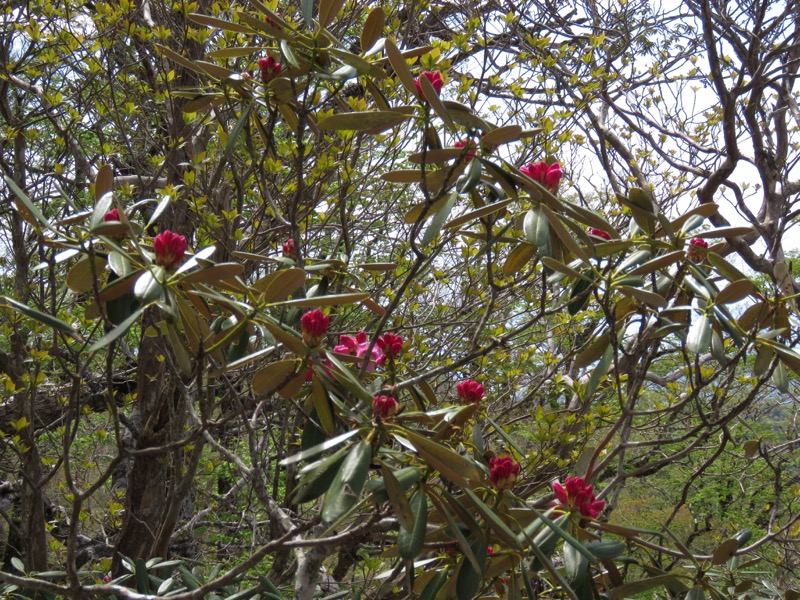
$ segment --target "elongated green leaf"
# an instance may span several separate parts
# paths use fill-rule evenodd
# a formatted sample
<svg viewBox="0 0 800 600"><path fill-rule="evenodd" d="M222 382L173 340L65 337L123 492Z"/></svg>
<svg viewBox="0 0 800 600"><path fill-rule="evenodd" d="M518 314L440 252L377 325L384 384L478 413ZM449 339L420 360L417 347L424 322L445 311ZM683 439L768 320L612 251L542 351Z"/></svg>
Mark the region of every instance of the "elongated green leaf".
<svg viewBox="0 0 800 600"><path fill-rule="evenodd" d="M50 223L39 210L24 191L20 188L14 180L4 173L3 177L6 183L13 192L20 204L15 201L15 206L23 218L30 224L35 226L40 225L47 228L50 228Z"/></svg>
<svg viewBox="0 0 800 600"><path fill-rule="evenodd" d="M710 317L705 312L694 319L687 335L686 348L691 352L699 354L707 352L710 346L712 329Z"/></svg>
<svg viewBox="0 0 800 600"><path fill-rule="evenodd" d="M385 23L385 11L380 7L375 7L370 13L365 21L360 37L360 46L362 53L366 52L375 45L375 44L382 35Z"/></svg>
<svg viewBox="0 0 800 600"><path fill-rule="evenodd" d="M425 247L435 240L441 230L451 211L458 197L458 192L451 192L447 197L445 202L434 215L430 223L426 229L420 244Z"/></svg>
<svg viewBox="0 0 800 600"><path fill-rule="evenodd" d="M419 480L422 475L422 471L416 467L406 467L401 469L394 471L394 475L404 493ZM377 478L369 481L366 486L368 491L372 494L374 502L379 503L388 501L388 496L386 490L386 486L383 478Z"/></svg>
<svg viewBox="0 0 800 600"><path fill-rule="evenodd" d="M366 111L362 112L341 113L322 119L317 125L320 129L327 130L349 130L360 131L377 127L390 127L401 123L409 118L409 115L392 111Z"/></svg>
<svg viewBox="0 0 800 600"><path fill-rule="evenodd" d="M292 499L293 502L298 504L310 501L319 497L328 491L350 447L344 446L328 457L318 462L303 469ZM304 472L310 467L314 467L307 472Z"/></svg>
<svg viewBox="0 0 800 600"><path fill-rule="evenodd" d="M410 532L414 530L414 515L411 507L403 489L395 477L392 470L384 464L381 464L381 472L383 477L386 493L395 515L400 523L401 528Z"/></svg>
<svg viewBox="0 0 800 600"><path fill-rule="evenodd" d="M472 562L465 556L460 567L456 583L456 596L459 598L474 598L483 580L483 566L485 565L487 550L486 541L483 539L479 539L472 544L471 549L481 568L475 569Z"/></svg>
<svg viewBox="0 0 800 600"><path fill-rule="evenodd" d="M445 477L463 487L467 487L467 481L480 481L482 472L468 459L458 454L449 448L433 441L412 431L408 430L402 433L412 444L422 458Z"/></svg>
<svg viewBox="0 0 800 600"><path fill-rule="evenodd" d="M515 549L520 547L517 537L498 515L479 498L473 491L468 488L464 488L464 491L473 503L475 507L498 536L508 547Z"/></svg>
<svg viewBox="0 0 800 600"><path fill-rule="evenodd" d="M523 231L527 240L532 244L540 248L548 242L550 238L548 219L540 208L534 207L527 212L523 222Z"/></svg>
<svg viewBox="0 0 800 600"><path fill-rule="evenodd" d="M416 96L416 87L414 78L404 57L391 39L385 40L385 51L391 65L400 81L407 90L407 91Z"/></svg>
<svg viewBox="0 0 800 600"><path fill-rule="evenodd" d="M653 577L639 580L624 584L610 590L612 600L623 600L634 597L639 594L649 590L672 582L678 579L677 574L671 574L660 575Z"/></svg>
<svg viewBox="0 0 800 600"><path fill-rule="evenodd" d="M419 554L423 547L427 528L428 510L427 497L423 490L419 488L412 497L409 508L412 516L412 521L410 527L405 526L401 523L397 541L398 553L404 560L413 560Z"/></svg>
<svg viewBox="0 0 800 600"><path fill-rule="evenodd" d="M306 459L316 455L322 452L334 448L360 432L356 429L353 429L305 450L284 459L278 463L282 466L286 466Z"/></svg>
<svg viewBox="0 0 800 600"><path fill-rule="evenodd" d="M257 32L256 31L240 24L197 13L191 13L187 16L190 21L225 31L229 31L237 33L254 34ZM248 52L252 54L253 50L251 47Z"/></svg>
<svg viewBox="0 0 800 600"><path fill-rule="evenodd" d="M349 293L326 296L321 296L288 300L281 303L282 305L291 306L313 307L324 306L336 306L360 302L369 298L369 293L358 293Z"/></svg>
<svg viewBox="0 0 800 600"><path fill-rule="evenodd" d="M5 305L31 318L55 329L73 335L77 335L76 331L72 326L53 316L39 311L30 307L25 304L11 298L3 296L2 301Z"/></svg>
<svg viewBox="0 0 800 600"><path fill-rule="evenodd" d="M136 322L144 311L144 307L140 307L119 325L110 330L106 335L90 347L89 352L93 352L105 347L127 332L130 327Z"/></svg>
<svg viewBox="0 0 800 600"><path fill-rule="evenodd" d="M372 447L370 442L365 440L356 443L342 464L325 498L321 514L322 521L331 525L336 522L356 504L366 481L369 471L369 467L372 455Z"/></svg>
<svg viewBox="0 0 800 600"><path fill-rule="evenodd" d="M239 118L231 131L229 132L227 142L225 148L225 154L229 154L233 149L245 125L250 118L250 114L255 104L252 102L246 105Z"/></svg>

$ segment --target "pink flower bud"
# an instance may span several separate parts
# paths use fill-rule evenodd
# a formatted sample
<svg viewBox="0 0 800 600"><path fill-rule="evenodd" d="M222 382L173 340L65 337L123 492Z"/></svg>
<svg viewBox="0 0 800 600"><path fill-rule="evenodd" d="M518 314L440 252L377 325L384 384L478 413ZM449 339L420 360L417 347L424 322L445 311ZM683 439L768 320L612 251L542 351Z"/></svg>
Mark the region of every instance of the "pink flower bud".
<svg viewBox="0 0 800 600"><path fill-rule="evenodd" d="M383 395L373 397L373 414L376 419L384 420L392 417L398 413L400 409L400 406L394 397Z"/></svg>
<svg viewBox="0 0 800 600"><path fill-rule="evenodd" d="M258 65L262 81L265 84L274 79L281 73L282 65L270 56L259 58Z"/></svg>
<svg viewBox="0 0 800 600"><path fill-rule="evenodd" d="M480 403L485 395L485 387L474 380L469 379L456 385L457 391L461 399L464 404Z"/></svg>
<svg viewBox="0 0 800 600"><path fill-rule="evenodd" d="M286 242L282 244L282 252L284 257L287 258L296 259L296 249L295 242L293 238L289 238Z"/></svg>
<svg viewBox="0 0 800 600"><path fill-rule="evenodd" d="M608 241L612 239L611 235L607 232L603 230L596 228L589 228L587 232L591 235L602 238Z"/></svg>
<svg viewBox="0 0 800 600"><path fill-rule="evenodd" d="M378 337L376 344L382 351L385 356L392 358L399 356L402 352L403 343L403 339L401 336L391 333L387 333Z"/></svg>
<svg viewBox="0 0 800 600"><path fill-rule="evenodd" d="M120 217L119 210L115 208L109 211L104 215L103 220L104 222L117 221L121 221Z"/></svg>
<svg viewBox="0 0 800 600"><path fill-rule="evenodd" d="M696 263L704 262L705 254L703 250L707 249L709 245L705 239L696 237L691 239L688 244L687 253L689 259Z"/></svg>
<svg viewBox="0 0 800 600"><path fill-rule="evenodd" d="M319 309L315 309L302 315L301 319L301 323L303 338L306 344L312 347L319 346L329 327L330 323L330 318Z"/></svg>
<svg viewBox="0 0 800 600"><path fill-rule="evenodd" d="M423 71L415 81L417 95L424 100L424 97L419 79L422 77L428 78L438 96L442 90L444 83L440 72Z"/></svg>
<svg viewBox="0 0 800 600"><path fill-rule="evenodd" d="M462 141L456 141L453 147L461 149L466 149L465 156L466 162L470 162L477 154L477 145L472 139L466 138Z"/></svg>
<svg viewBox="0 0 800 600"><path fill-rule="evenodd" d="M567 477L563 486L558 482L553 482L552 487L559 503L555 505L560 511L567 513L576 513L589 518L596 518L602 511L605 506L605 502L600 500L596 500L596 496L592 491L592 486L586 484L583 478L579 477Z"/></svg>
<svg viewBox="0 0 800 600"><path fill-rule="evenodd" d="M494 457L489 460L490 472L490 478L494 486L499 490L508 490L513 488L520 471L520 466L508 455L500 457Z"/></svg>
<svg viewBox="0 0 800 600"><path fill-rule="evenodd" d="M531 163L519 168L521 172L542 185L554 191L558 186L563 174L560 163L556 162L549 165L544 161L537 163Z"/></svg>
<svg viewBox="0 0 800 600"><path fill-rule="evenodd" d="M153 239L153 246L155 254L155 263L168 269L173 270L179 265L183 258L187 248L187 242L185 237L169 230L165 230Z"/></svg>

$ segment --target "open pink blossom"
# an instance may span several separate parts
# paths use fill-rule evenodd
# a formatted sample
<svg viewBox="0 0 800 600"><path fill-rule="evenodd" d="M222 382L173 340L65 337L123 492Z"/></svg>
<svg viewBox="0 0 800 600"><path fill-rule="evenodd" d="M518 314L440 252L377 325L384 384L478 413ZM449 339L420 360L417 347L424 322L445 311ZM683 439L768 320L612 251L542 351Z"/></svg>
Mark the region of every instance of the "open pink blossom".
<svg viewBox="0 0 800 600"><path fill-rule="evenodd" d="M342 354L346 354L360 358L364 358L370 345L366 333L361 331L354 337L346 335L340 336L339 344L334 347L334 352ZM367 367L367 372L373 372L376 364L381 366L386 362L386 357L377 344L373 347ZM359 369L363 363L358 363Z"/></svg>
<svg viewBox="0 0 800 600"><path fill-rule="evenodd" d="M477 145L472 139L466 138L462 141L457 141L453 144L455 148L464 149L466 150L465 155L465 161L469 162L476 156L477 152Z"/></svg>
<svg viewBox="0 0 800 600"><path fill-rule="evenodd" d="M583 478L579 477L567 477L563 486L558 482L553 482L552 487L559 502L556 506L559 510L569 513L578 513L584 517L595 518L600 514L605 506L605 501L597 500L595 495L592 490L593 486L586 484Z"/></svg>
<svg viewBox="0 0 800 600"><path fill-rule="evenodd" d="M259 59L258 64L262 82L267 83L276 78L281 73L282 65L270 56Z"/></svg>

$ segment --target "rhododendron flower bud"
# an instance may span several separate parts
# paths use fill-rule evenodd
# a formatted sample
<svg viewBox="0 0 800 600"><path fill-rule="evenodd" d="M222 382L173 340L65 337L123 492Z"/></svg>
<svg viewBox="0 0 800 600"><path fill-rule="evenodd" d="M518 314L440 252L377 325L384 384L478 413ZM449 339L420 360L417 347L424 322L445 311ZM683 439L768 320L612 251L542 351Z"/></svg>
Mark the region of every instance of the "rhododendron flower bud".
<svg viewBox="0 0 800 600"><path fill-rule="evenodd" d="M461 149L466 149L465 158L466 162L470 162L476 155L477 151L477 145L472 139L466 138L462 141L456 141L453 147Z"/></svg>
<svg viewBox="0 0 800 600"><path fill-rule="evenodd" d="M373 397L373 413L375 418L385 420L397 414L400 410L400 406L394 397L383 395Z"/></svg>
<svg viewBox="0 0 800 600"><path fill-rule="evenodd" d="M382 351L385 356L393 358L398 356L402 353L403 339L401 336L391 333L387 333L380 336L379 337L376 344Z"/></svg>
<svg viewBox="0 0 800 600"><path fill-rule="evenodd" d="M153 239L153 246L155 254L155 263L168 269L173 270L179 265L183 258L187 247L187 242L185 237L169 230L165 230Z"/></svg>
<svg viewBox="0 0 800 600"><path fill-rule="evenodd" d="M605 502L601 500L597 500L595 495L592 491L592 486L586 484L583 478L579 477L567 477L563 486L559 482L555 482L551 485L560 504L554 505L563 512L572 513L578 513L584 517L595 518L600 514L605 506Z"/></svg>
<svg viewBox="0 0 800 600"><path fill-rule="evenodd" d="M494 457L489 460L490 472L490 478L494 486L499 490L508 490L513 488L520 471L520 466L508 455L500 457Z"/></svg>
<svg viewBox="0 0 800 600"><path fill-rule="evenodd" d="M295 242L293 238L289 238L286 242L282 244L282 252L284 257L294 259L296 258L296 249Z"/></svg>
<svg viewBox="0 0 800 600"><path fill-rule="evenodd" d="M302 315L301 319L301 323L303 338L306 344L312 347L319 346L326 333L330 324L330 318L319 309L315 309Z"/></svg>
<svg viewBox="0 0 800 600"><path fill-rule="evenodd" d="M703 261L705 257L704 253L699 249L707 249L709 245L707 241L702 238L692 238L689 242L687 249L688 258L694 262L698 263Z"/></svg>
<svg viewBox="0 0 800 600"><path fill-rule="evenodd" d="M346 335L340 336L339 344L333 348L334 352L342 354L348 354L360 358L364 358L370 345L365 332L362 331L357 334L355 338ZM386 357L376 343L371 352L370 360L367 364L367 371L372 372L375 368L375 364L381 366L385 363ZM362 363L358 363L358 367L362 368Z"/></svg>
<svg viewBox="0 0 800 600"><path fill-rule="evenodd" d="M602 238L606 240L610 240L612 239L611 235L607 232L603 230L596 228L589 228L587 232L591 235Z"/></svg>
<svg viewBox="0 0 800 600"><path fill-rule="evenodd" d="M120 221L120 215L119 210L115 208L109 211L104 215L103 220L105 222L116 221Z"/></svg>
<svg viewBox="0 0 800 600"><path fill-rule="evenodd" d="M415 81L416 91L418 96L424 100L424 97L419 79L423 77L429 80L438 96L442 90L444 83L440 72L423 71Z"/></svg>
<svg viewBox="0 0 800 600"><path fill-rule="evenodd" d="M555 190L563 176L563 174L560 163L556 162L549 165L544 161L537 163L531 163L519 168L521 172L540 184L553 190Z"/></svg>
<svg viewBox="0 0 800 600"><path fill-rule="evenodd" d="M262 80L265 84L276 78L280 74L282 65L270 56L259 59L258 64Z"/></svg>
<svg viewBox="0 0 800 600"><path fill-rule="evenodd" d="M466 404L478 403L485 397L485 390L484 386L474 380L470 379L456 385L457 391L462 401Z"/></svg>

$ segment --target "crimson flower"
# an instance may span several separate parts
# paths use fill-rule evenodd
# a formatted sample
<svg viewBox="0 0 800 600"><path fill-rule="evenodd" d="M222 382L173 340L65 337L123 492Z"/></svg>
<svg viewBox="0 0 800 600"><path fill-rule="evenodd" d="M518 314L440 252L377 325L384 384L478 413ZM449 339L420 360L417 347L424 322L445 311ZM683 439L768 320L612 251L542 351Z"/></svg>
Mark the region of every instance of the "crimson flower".
<svg viewBox="0 0 800 600"><path fill-rule="evenodd" d="M596 228L589 228L587 232L591 235L602 238L608 241L612 239L611 235L607 232L603 230Z"/></svg>
<svg viewBox="0 0 800 600"><path fill-rule="evenodd" d="M456 385L458 394L464 404L477 404L485 397L485 389L483 385L472 379L467 380Z"/></svg>
<svg viewBox="0 0 800 600"><path fill-rule="evenodd" d="M423 71L415 81L415 85L417 94L422 100L424 97L419 79L423 77L429 80L437 94L438 95L443 87L444 83L440 72Z"/></svg>
<svg viewBox="0 0 800 600"><path fill-rule="evenodd" d="M282 244L282 252L284 257L293 259L296 258L296 249L295 242L293 238L289 238L286 242Z"/></svg>
<svg viewBox="0 0 800 600"><path fill-rule="evenodd" d="M364 358L370 345L365 332L361 331L354 337L346 335L340 336L339 344L333 348L334 352L342 354L346 354L360 358ZM375 368L375 364L381 366L385 363L386 357L376 343L372 350L369 362L367 364L367 371L372 372ZM361 368L361 362L357 365Z"/></svg>
<svg viewBox="0 0 800 600"><path fill-rule="evenodd" d="M597 500L595 495L592 491L592 486L586 484L583 478L579 477L567 477L563 486L558 482L553 482L552 487L559 502L556 506L561 510L568 513L576 512L585 517L594 518L600 514L605 506L605 501Z"/></svg>
<svg viewBox="0 0 800 600"><path fill-rule="evenodd" d="M259 58L258 65L261 77L263 83L267 83L277 77L280 73L282 68L281 63L278 62L270 56Z"/></svg>
<svg viewBox="0 0 800 600"><path fill-rule="evenodd" d="M396 399L393 396L379 395L373 398L373 413L375 418L385 420L399 413L400 406Z"/></svg>
<svg viewBox="0 0 800 600"><path fill-rule="evenodd" d="M704 261L705 255L701 249L707 249L709 245L707 241L702 238L695 237L690 240L688 244L687 251L688 257L694 262L698 263Z"/></svg>
<svg viewBox="0 0 800 600"><path fill-rule="evenodd" d="M537 163L533 163L520 167L520 171L527 176L552 190L555 190L563 176L563 174L560 163L556 162L549 165L544 161Z"/></svg>
<svg viewBox="0 0 800 600"><path fill-rule="evenodd" d="M165 230L153 239L153 246L155 254L155 263L168 269L173 270L179 265L183 258L187 247L187 242L185 237L169 230Z"/></svg>
<svg viewBox="0 0 800 600"><path fill-rule="evenodd" d="M303 338L306 344L313 347L319 346L329 327L330 322L330 318L319 309L315 309L302 315L301 319L301 323Z"/></svg>
<svg viewBox="0 0 800 600"><path fill-rule="evenodd" d="M494 486L499 490L508 490L513 488L521 467L508 455L500 457L494 457L489 460L490 472L490 478Z"/></svg>
<svg viewBox="0 0 800 600"><path fill-rule="evenodd" d="M119 210L115 208L109 211L104 215L103 220L104 222L117 221L121 221L120 217Z"/></svg>
<svg viewBox="0 0 800 600"><path fill-rule="evenodd" d="M466 162L470 162L476 155L477 151L477 145L472 139L466 138L462 141L456 141L453 147L461 149L466 149L465 158Z"/></svg>
<svg viewBox="0 0 800 600"><path fill-rule="evenodd" d="M403 339L401 336L391 333L387 333L378 337L376 344L378 348L380 348L386 357L394 358L402 353Z"/></svg>

